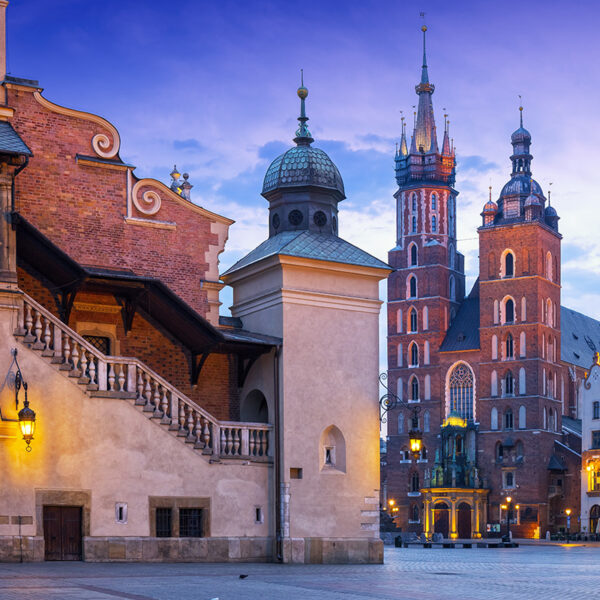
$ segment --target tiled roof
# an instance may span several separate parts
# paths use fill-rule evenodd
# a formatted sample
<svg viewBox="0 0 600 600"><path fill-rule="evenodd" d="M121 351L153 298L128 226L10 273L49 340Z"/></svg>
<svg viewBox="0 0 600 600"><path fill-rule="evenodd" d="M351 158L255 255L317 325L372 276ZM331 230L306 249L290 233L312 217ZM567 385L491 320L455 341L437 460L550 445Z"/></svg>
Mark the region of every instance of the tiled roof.
<svg viewBox="0 0 600 600"><path fill-rule="evenodd" d="M479 290L479 280L477 280L474 285L468 297L462 302L456 315L450 326L440 347L440 352L446 352L479 349L480 345L479 331L480 321Z"/></svg>
<svg viewBox="0 0 600 600"><path fill-rule="evenodd" d="M561 357L562 361L579 366L586 369L590 367L593 362L593 357L595 352L600 352L600 321L568 308L561 306Z"/></svg>
<svg viewBox="0 0 600 600"><path fill-rule="evenodd" d="M564 464L556 454L552 454L551 458L550 458L548 466L548 470L563 471L563 472L567 470Z"/></svg>
<svg viewBox="0 0 600 600"><path fill-rule="evenodd" d="M384 269L391 269L387 264L333 234L321 234L305 230L301 231L285 231L268 239L231 267L223 275L227 275L270 256L281 255L292 256L369 267Z"/></svg>
<svg viewBox="0 0 600 600"><path fill-rule="evenodd" d="M16 154L23 155L32 156L32 153L25 143L13 128L11 124L7 121L0 121L0 153Z"/></svg>
<svg viewBox="0 0 600 600"><path fill-rule="evenodd" d="M582 432L582 424L581 419L575 419L562 415L562 425L567 429L581 436Z"/></svg>

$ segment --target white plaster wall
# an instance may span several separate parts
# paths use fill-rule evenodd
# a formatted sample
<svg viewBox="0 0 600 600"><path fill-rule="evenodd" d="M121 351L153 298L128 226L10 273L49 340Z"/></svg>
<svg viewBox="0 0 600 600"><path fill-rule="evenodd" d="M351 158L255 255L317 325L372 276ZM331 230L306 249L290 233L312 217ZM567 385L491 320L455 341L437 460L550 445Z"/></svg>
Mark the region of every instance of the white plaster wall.
<svg viewBox="0 0 600 600"><path fill-rule="evenodd" d="M209 465L208 457L202 456L133 407L131 401L87 397L77 385L35 353L16 341L12 335L14 320L12 311L0 310L0 380L4 380L11 361L10 348L18 347L18 358L24 377L28 383L30 404L37 414L37 425L31 453L27 453L16 424L3 424L3 433L14 431L15 438L0 438L0 460L3 467L3 480L0 489L0 515L33 515L35 520L35 489L91 490L91 536L148 536L150 531L148 496L186 496L211 498L211 536L272 536L268 517L263 524L255 524L255 506L262 505L267 516L269 508L269 484L272 466L225 462ZM5 385L0 392L0 406L4 417L16 418L13 392ZM114 502L128 502L128 524L115 523ZM17 534L17 526L0 525L0 536ZM35 525L23 526L23 535L33 535L35 531Z"/></svg>

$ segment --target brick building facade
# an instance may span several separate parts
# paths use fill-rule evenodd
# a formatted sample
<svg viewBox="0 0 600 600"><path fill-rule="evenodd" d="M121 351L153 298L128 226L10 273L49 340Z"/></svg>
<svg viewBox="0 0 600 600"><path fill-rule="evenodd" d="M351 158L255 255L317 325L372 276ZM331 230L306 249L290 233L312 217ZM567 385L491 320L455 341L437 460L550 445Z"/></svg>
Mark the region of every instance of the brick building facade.
<svg viewBox="0 0 600 600"><path fill-rule="evenodd" d="M456 241L457 197L455 186L455 156L445 121L442 148L438 147L432 100L434 86L429 81L424 47L421 82L415 87L420 100L410 147L404 129L396 156L397 241L388 258L394 270L388 280L388 385L403 403L388 413L387 453L382 473L384 500L394 499L397 522L404 530L458 536L454 521L442 517L445 511L455 511L454 502L437 502L430 516L427 504L435 473L442 468L441 428L451 414L460 416L476 434L469 435L466 427L459 444L468 443L476 467L469 483L474 490L488 490L484 533L497 533L506 521L506 498L510 496L519 507L512 516L516 535L535 537L564 527L567 506L577 519L581 441L577 433L577 388L585 361L570 347L584 316L560 307L561 272L559 217L531 174L530 133L521 124L511 137L511 174L496 203L490 198L484 205L479 233L479 277L467 295L465 291L464 260ZM413 460L408 445L408 418L416 406L425 449L418 461ZM459 473L457 448L453 465L443 467ZM465 500L464 511L475 510L475 500ZM563 414L572 427L563 428ZM561 321L563 313L568 314L566 326Z"/></svg>

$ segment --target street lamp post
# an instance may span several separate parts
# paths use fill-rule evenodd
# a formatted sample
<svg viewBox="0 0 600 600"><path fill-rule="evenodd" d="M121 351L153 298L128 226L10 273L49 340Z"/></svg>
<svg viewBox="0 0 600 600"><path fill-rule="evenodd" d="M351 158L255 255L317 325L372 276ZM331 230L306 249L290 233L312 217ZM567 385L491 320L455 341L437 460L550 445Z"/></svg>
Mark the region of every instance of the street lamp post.
<svg viewBox="0 0 600 600"><path fill-rule="evenodd" d="M568 508L565 511L565 512L567 516L567 539L569 538L570 532L570 522L572 509Z"/></svg>
<svg viewBox="0 0 600 600"><path fill-rule="evenodd" d="M507 532L504 541L509 542L511 541L511 537L510 526L512 514L512 497L508 496L506 499L506 505L502 505L506 508L507 520Z"/></svg>

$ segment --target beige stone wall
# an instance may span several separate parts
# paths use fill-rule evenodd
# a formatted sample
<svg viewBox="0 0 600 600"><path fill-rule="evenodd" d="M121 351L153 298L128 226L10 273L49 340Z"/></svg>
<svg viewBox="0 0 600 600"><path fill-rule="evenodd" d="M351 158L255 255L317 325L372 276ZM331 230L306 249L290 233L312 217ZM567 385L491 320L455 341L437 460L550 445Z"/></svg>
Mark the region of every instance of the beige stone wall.
<svg viewBox="0 0 600 600"><path fill-rule="evenodd" d="M283 347L280 363L280 388L283 431L283 457L282 482L289 485L289 539L284 542L284 557L292 562L378 562L382 560L378 537L379 470L378 353L379 281L387 275L387 271L287 257L274 257L225 278L234 289L233 314L242 318L246 329L283 337ZM340 430L345 440L345 469L324 466L322 432L332 425ZM302 468L302 479L290 478L290 468Z"/></svg>
<svg viewBox="0 0 600 600"><path fill-rule="evenodd" d="M178 496L208 499L210 507L210 535L214 537L240 537L267 538L273 535L273 522L268 517L272 465L231 461L210 464L209 460L147 418L128 401L118 399L90 398L70 379L44 359L15 340L12 335L16 322L15 311L3 309L0 313L0 381L4 381L11 364L11 348L18 347L18 358L24 377L28 383L30 404L37 414L37 426L31 452L27 453L15 423L2 423L0 442L0 460L3 466L3 483L0 489L0 516L9 516L8 522L0 521L0 536L18 535L18 526L10 520L17 515L24 515L30 523L22 525L22 536L42 535L40 507L36 507L36 495L47 492L78 492L89 498L89 528L84 533L92 537L142 537L150 535L148 497L153 496ZM0 390L0 406L4 418L16 418L14 393L5 382ZM116 523L115 502L127 502L128 520L127 524ZM255 524L255 506L262 506L266 518L262 524Z"/></svg>

